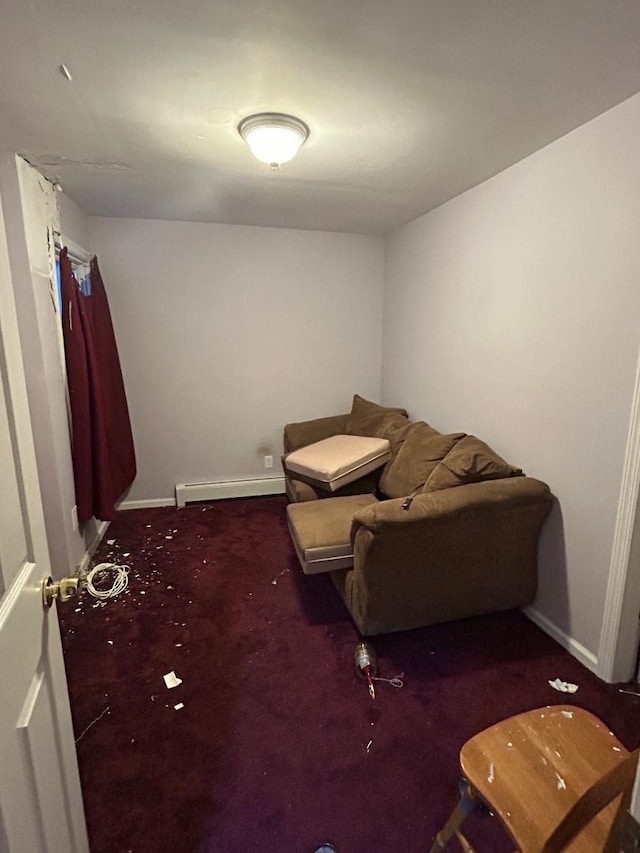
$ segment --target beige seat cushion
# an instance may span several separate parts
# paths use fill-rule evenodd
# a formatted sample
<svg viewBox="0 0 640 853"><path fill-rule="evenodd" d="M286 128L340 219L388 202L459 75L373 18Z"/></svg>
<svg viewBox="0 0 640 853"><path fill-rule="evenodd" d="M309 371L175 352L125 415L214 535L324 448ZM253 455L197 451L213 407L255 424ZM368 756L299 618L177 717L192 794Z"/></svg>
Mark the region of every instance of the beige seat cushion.
<svg viewBox="0 0 640 853"><path fill-rule="evenodd" d="M390 444L388 439L348 435L335 435L299 449L286 456L284 464L287 473L312 485L333 492L347 484L384 465L391 456Z"/></svg>
<svg viewBox="0 0 640 853"><path fill-rule="evenodd" d="M377 501L374 495L355 495L324 500L291 504L287 505L287 517L289 528L299 561L305 574L312 574L347 568L353 566L353 551L350 536L351 525L354 514L360 509Z"/></svg>

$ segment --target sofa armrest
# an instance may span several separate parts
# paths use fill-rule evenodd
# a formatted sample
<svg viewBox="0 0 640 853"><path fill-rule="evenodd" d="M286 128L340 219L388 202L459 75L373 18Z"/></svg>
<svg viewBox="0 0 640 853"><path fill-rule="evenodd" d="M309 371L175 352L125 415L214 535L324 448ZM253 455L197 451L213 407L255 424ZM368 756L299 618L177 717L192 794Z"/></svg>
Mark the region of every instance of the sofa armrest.
<svg viewBox="0 0 640 853"><path fill-rule="evenodd" d="M457 533L464 532L460 527L460 521L463 517L490 514L496 511L539 505L550 507L552 499L549 488L544 482L529 477L524 476L479 482L442 490L416 494L408 509L403 509L405 498L386 500L364 508L355 514L352 529L352 537L357 534L358 528L363 527L375 533L401 532L429 524L441 525L449 523L455 524Z"/></svg>
<svg viewBox="0 0 640 853"><path fill-rule="evenodd" d="M349 415L347 413L338 415L319 418L303 422L285 424L283 438L284 452L289 453L331 436L345 433L347 421Z"/></svg>
<svg viewBox="0 0 640 853"><path fill-rule="evenodd" d="M354 568L331 574L361 633L371 635L444 622L476 615L524 606L533 600L537 586L537 551L540 529L551 508L552 498L547 484L529 477L515 477L470 484L417 495L408 510L402 509L403 498L384 501L361 509L354 516L351 532L354 552Z"/></svg>

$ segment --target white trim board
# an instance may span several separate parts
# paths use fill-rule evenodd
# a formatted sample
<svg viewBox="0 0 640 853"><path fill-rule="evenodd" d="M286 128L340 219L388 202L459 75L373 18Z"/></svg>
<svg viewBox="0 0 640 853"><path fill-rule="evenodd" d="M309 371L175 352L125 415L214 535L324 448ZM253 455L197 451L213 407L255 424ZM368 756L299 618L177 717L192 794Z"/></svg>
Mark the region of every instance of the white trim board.
<svg viewBox="0 0 640 853"><path fill-rule="evenodd" d="M638 517L638 493L640 486L640 355L636 371L629 426L615 528L598 657L600 662L598 674L602 679L610 683L628 680L633 677L638 645L638 611L640 607L640 521Z"/></svg>
<svg viewBox="0 0 640 853"><path fill-rule="evenodd" d="M532 606L528 606L523 609L524 614L546 633L550 636L593 673L598 674L598 658L584 646L561 630Z"/></svg>
<svg viewBox="0 0 640 853"><path fill-rule="evenodd" d="M637 776L630 806L630 811L636 821L640 822L640 771L639 769Z"/></svg>
<svg viewBox="0 0 640 853"><path fill-rule="evenodd" d="M96 533L92 541L87 547L85 552L77 566L76 573L83 576L86 572L92 557L103 538L110 524L108 521L98 521L97 526Z"/></svg>
<svg viewBox="0 0 640 853"><path fill-rule="evenodd" d="M118 511L122 510L125 511L129 510L159 507L174 506L175 504L175 500L172 496L163 498L132 500L125 500L116 507Z"/></svg>
<svg viewBox="0 0 640 853"><path fill-rule="evenodd" d="M241 497L248 497L281 494L285 494L285 477L271 477L269 478L260 478L197 483L176 483L176 506L181 509L187 502L214 500Z"/></svg>

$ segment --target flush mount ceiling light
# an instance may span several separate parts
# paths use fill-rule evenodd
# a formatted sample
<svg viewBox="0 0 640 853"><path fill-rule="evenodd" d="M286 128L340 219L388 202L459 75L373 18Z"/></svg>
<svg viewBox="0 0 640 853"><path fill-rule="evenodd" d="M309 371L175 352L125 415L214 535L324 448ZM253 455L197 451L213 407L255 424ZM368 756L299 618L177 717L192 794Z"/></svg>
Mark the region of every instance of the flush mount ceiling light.
<svg viewBox="0 0 640 853"><path fill-rule="evenodd" d="M238 126L238 131L256 158L262 162L269 164L275 170L280 165L289 161L296 155L299 149L309 136L309 129L306 124L299 119L289 115L277 113L262 113L249 116L242 120Z"/></svg>

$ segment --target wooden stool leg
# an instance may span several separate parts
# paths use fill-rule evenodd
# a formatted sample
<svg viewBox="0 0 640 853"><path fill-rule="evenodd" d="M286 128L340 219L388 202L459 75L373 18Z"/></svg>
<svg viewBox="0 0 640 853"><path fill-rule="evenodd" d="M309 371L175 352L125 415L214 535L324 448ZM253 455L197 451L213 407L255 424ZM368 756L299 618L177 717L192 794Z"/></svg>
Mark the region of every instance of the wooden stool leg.
<svg viewBox="0 0 640 853"><path fill-rule="evenodd" d="M437 834L429 853L439 853L445 849L451 839L455 835L459 835L460 828L465 819L473 812L478 802L475 797L469 784L466 779L462 779L460 783L460 799L443 828Z"/></svg>

